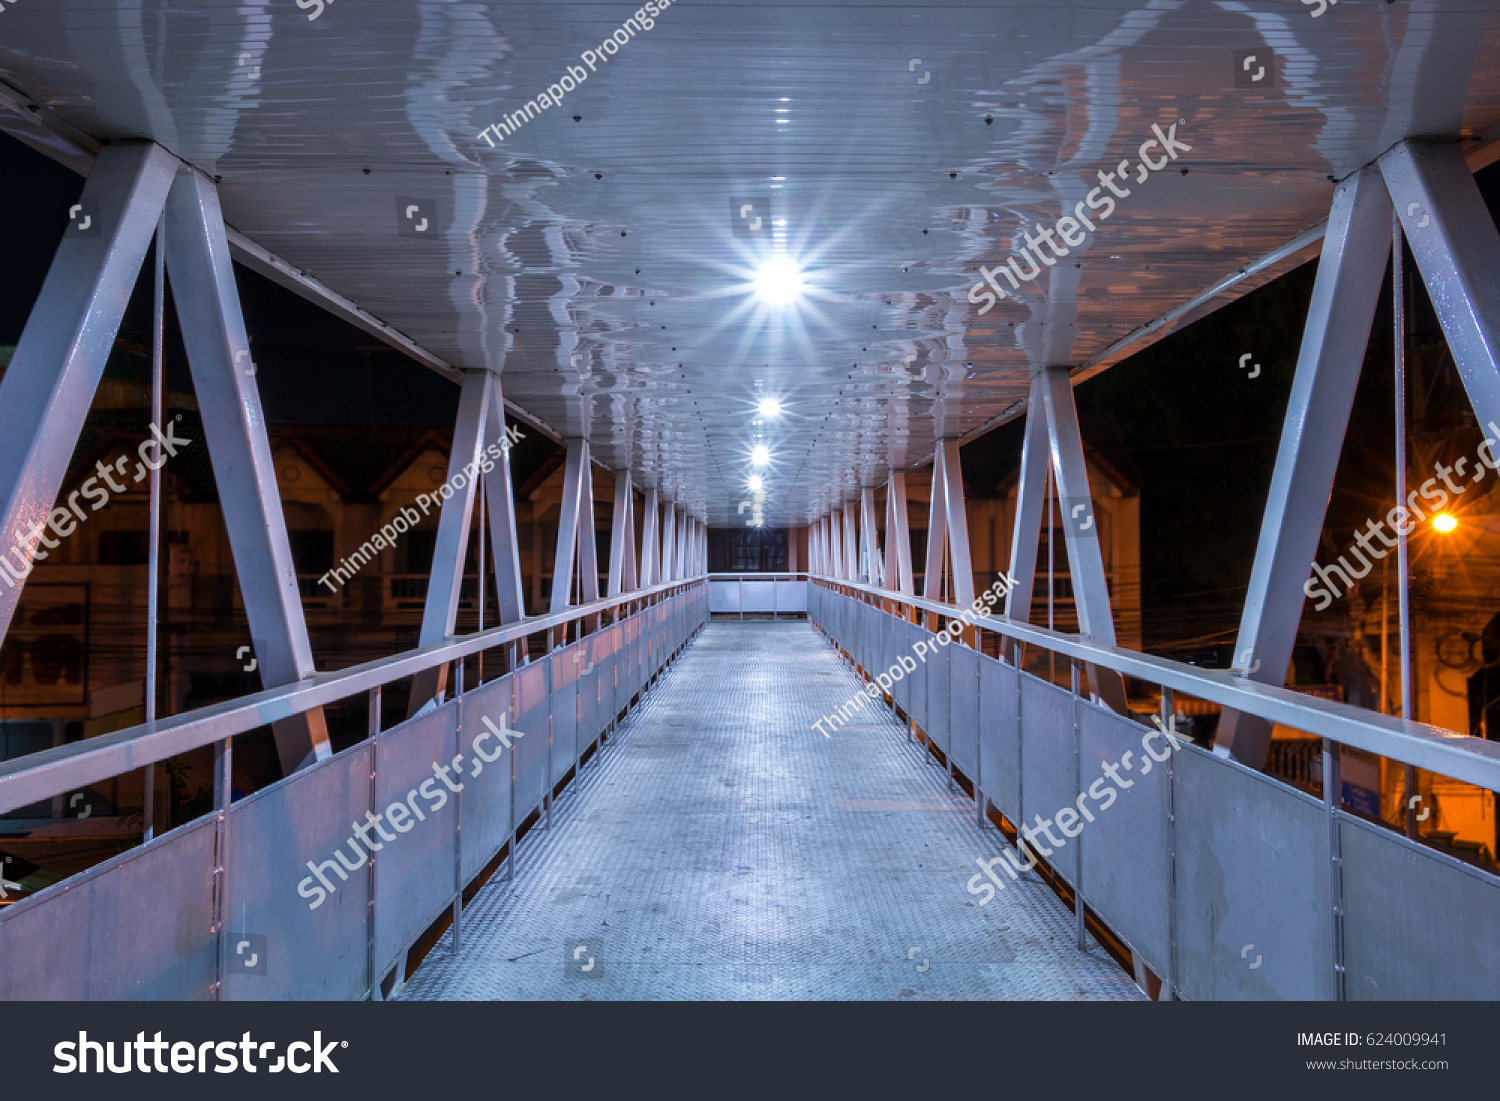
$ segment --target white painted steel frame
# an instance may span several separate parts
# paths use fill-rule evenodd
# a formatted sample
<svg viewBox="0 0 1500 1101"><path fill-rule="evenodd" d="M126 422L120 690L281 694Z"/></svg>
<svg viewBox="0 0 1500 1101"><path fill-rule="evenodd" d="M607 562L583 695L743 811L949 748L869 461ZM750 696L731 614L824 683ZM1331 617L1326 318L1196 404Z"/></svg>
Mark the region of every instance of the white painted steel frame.
<svg viewBox="0 0 1500 1101"><path fill-rule="evenodd" d="M631 475L627 468L615 471L615 486L610 534L611 539L607 592L612 598L637 587L634 511L634 498Z"/></svg>
<svg viewBox="0 0 1500 1101"><path fill-rule="evenodd" d="M882 587L891 589L892 573L894 569L895 589L905 595L914 595L914 583L908 515L908 502L905 473L893 470L889 474L886 497L886 536L884 577Z"/></svg>
<svg viewBox="0 0 1500 1101"><path fill-rule="evenodd" d="M946 438L938 441L934 456L924 589L924 596L930 600L939 599L944 565L949 567L956 604L969 607L974 601L973 582L958 438Z"/></svg>
<svg viewBox="0 0 1500 1101"><path fill-rule="evenodd" d="M659 531L660 515L658 489L651 488L646 491L641 537L640 588L646 588L660 583L661 545Z"/></svg>
<svg viewBox="0 0 1500 1101"><path fill-rule="evenodd" d="M454 633L465 567L474 502L478 493L478 476L467 477L465 469L477 472L483 452L485 431L490 422L489 404L497 395L491 371L474 368L464 373L444 487L452 491L441 503L418 643L419 647L438 644ZM415 715L433 699L441 700L447 690L447 666L437 666L414 678L408 705L408 718Z"/></svg>
<svg viewBox="0 0 1500 1101"><path fill-rule="evenodd" d="M873 487L864 487L861 494L860 507L860 579L870 584L882 585L884 572L877 528Z"/></svg>
<svg viewBox="0 0 1500 1101"><path fill-rule="evenodd" d="M1068 366L1046 367L1039 375L1045 410L1052 465L1062 514L1071 579L1080 632L1083 636L1113 646L1116 641L1106 575L1104 570L1097 518L1095 514ZM1091 664L1088 668L1090 683L1097 698L1121 715L1128 711L1123 680Z"/></svg>
<svg viewBox="0 0 1500 1101"><path fill-rule="evenodd" d="M1045 377L1039 372L1032 376L1024 432L1012 537L1009 573L1015 584L1007 591L1004 608L1005 616L1020 622L1028 622L1032 606L1035 576L1043 511L1046 503L1050 450L1046 414Z"/></svg>
<svg viewBox="0 0 1500 1101"><path fill-rule="evenodd" d="M494 469L485 476L485 491L500 625L518 623L525 615L525 587L520 561L520 551L511 473L509 448L505 431L505 406L500 375L491 375L488 383L493 389L488 405L486 421L485 446L499 445L501 453Z"/></svg>
<svg viewBox="0 0 1500 1101"><path fill-rule="evenodd" d="M661 580L672 581L676 579L674 555L676 516L675 502L667 502L662 516L661 531Z"/></svg>
<svg viewBox="0 0 1500 1101"><path fill-rule="evenodd" d="M1300 350L1235 649L1233 669L1260 683L1283 685L1305 602L1304 588L1314 562L1390 248L1391 204L1376 167L1370 166L1344 180L1336 189ZM1227 711L1221 718L1215 742L1248 767L1262 768L1269 745L1272 727L1260 717Z"/></svg>
<svg viewBox="0 0 1500 1101"><path fill-rule="evenodd" d="M185 165L178 172L165 206L166 265L239 585L263 683L269 686L303 680L316 672L256 380L239 362L248 356L249 344L241 311L216 188L211 178ZM289 772L332 754L321 709L272 725L282 770Z"/></svg>
<svg viewBox="0 0 1500 1101"><path fill-rule="evenodd" d="M0 434L0 488L5 510L0 515L0 544L7 559L16 554L15 573L30 573L29 556L19 547L12 549L14 533L38 530L51 512L151 240L173 184L179 162L162 148L149 144L121 144L101 151L79 201L98 221L96 234L65 231L0 385L0 409L5 409L6 431ZM0 637L8 630L22 586L0 585Z"/></svg>
<svg viewBox="0 0 1500 1101"><path fill-rule="evenodd" d="M1488 435L1500 436L1500 430L1487 427L1500 422L1500 235L1458 145L1404 141L1379 158L1378 165L1479 422Z"/></svg>
<svg viewBox="0 0 1500 1101"><path fill-rule="evenodd" d="M581 437L569 437L565 461L564 480L551 591L550 610L554 613L563 612L572 602L575 559L582 595L581 603L592 603L598 600L598 577L593 510L592 480L588 441Z"/></svg>

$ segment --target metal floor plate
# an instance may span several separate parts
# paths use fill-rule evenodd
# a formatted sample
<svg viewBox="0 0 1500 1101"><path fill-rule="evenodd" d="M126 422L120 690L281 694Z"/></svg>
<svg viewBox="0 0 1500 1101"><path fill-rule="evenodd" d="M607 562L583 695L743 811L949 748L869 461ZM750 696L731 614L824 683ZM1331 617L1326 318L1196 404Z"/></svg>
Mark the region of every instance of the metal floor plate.
<svg viewBox="0 0 1500 1101"><path fill-rule="evenodd" d="M558 801L551 831L534 830L521 845L515 880L492 879L464 911L461 952L455 956L446 937L395 997L408 1000L809 999L1140 999L1143 994L1098 945L1076 951L1071 913L1034 875L1011 885L981 909L966 888L978 856L993 857L1003 843L996 829L976 826L972 802L947 790L946 772L928 764L889 710L872 705L829 739L810 725L852 697L861 682L807 622L712 622L630 716L604 753Z"/></svg>

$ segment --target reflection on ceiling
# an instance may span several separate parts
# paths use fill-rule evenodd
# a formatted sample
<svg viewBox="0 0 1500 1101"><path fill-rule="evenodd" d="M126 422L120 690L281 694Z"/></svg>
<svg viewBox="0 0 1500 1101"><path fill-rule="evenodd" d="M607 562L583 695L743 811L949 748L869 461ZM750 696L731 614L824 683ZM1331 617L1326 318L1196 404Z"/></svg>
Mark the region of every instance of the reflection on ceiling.
<svg viewBox="0 0 1500 1101"><path fill-rule="evenodd" d="M752 474L764 478L768 524L801 523L930 455L936 438L968 433L1020 407L1032 368L1092 362L1118 341L1323 219L1337 179L1409 135L1481 136L1500 112L1500 17L1488 3L1352 0L1318 9L1295 1L999 3L981 7L883 4L751 5L682 0L656 13L611 3L334 0L63 1L7 8L0 17L0 79L99 140L151 138L221 179L224 211L233 227L456 365L502 370L506 397L566 435L587 435L595 457L716 524L734 524ZM1102 177L1120 168L1111 212L1080 225L1103 206ZM1036 276L1011 283L995 269L1011 260ZM1156 128L1174 137L1170 158L1153 140ZM992 301L982 267L1005 293Z"/></svg>

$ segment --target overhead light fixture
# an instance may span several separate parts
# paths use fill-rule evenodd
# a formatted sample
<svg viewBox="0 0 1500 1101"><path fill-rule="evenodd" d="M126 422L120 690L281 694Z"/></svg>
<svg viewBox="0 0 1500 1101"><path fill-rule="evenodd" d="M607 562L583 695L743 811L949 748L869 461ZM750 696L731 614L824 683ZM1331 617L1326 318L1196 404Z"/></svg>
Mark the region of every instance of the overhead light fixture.
<svg viewBox="0 0 1500 1101"><path fill-rule="evenodd" d="M751 475L748 481L748 488L753 492L762 492L764 488L764 483L761 475Z"/></svg>
<svg viewBox="0 0 1500 1101"><path fill-rule="evenodd" d="M754 278L754 291L761 300L771 305L786 305L799 298L803 290L802 274L796 263L788 256L778 254L768 257Z"/></svg>
<svg viewBox="0 0 1500 1101"><path fill-rule="evenodd" d="M778 400L774 398L768 397L760 400L758 407L758 412L762 417L773 418L779 416L781 412L781 406Z"/></svg>
<svg viewBox="0 0 1500 1101"><path fill-rule="evenodd" d="M1434 516L1432 523L1434 529L1440 533L1447 534L1457 529L1458 524L1456 518L1449 514L1445 513L1441 513Z"/></svg>
<svg viewBox="0 0 1500 1101"><path fill-rule="evenodd" d="M752 465L759 467L763 467L769 464L770 456L768 449L764 444L758 444L752 449L751 461Z"/></svg>

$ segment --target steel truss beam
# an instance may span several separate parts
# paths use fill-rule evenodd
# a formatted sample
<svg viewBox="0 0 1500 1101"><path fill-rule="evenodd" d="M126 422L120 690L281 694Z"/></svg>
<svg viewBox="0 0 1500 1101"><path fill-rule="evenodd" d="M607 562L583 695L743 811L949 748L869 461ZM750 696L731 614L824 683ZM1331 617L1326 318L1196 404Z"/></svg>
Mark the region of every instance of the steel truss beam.
<svg viewBox="0 0 1500 1101"><path fill-rule="evenodd" d="M861 494L860 511L860 580L883 588L884 570L875 517L874 487L864 487Z"/></svg>
<svg viewBox="0 0 1500 1101"><path fill-rule="evenodd" d="M498 447L500 451L494 470L485 474L485 489L496 583L496 593L501 626L518 623L525 618L525 590L520 561L519 543L510 466L508 439L505 432L505 407L501 376L491 374L487 384L492 387L486 419L485 450L492 455L491 448Z"/></svg>
<svg viewBox="0 0 1500 1101"><path fill-rule="evenodd" d="M1481 427L1500 422L1500 235L1458 145L1401 142L1379 159L1378 165Z"/></svg>
<svg viewBox="0 0 1500 1101"><path fill-rule="evenodd" d="M551 594L550 609L555 615L571 606L575 559L582 593L581 603L592 603L598 600L598 578L589 441L582 437L569 437L566 453L563 490Z"/></svg>
<svg viewBox="0 0 1500 1101"><path fill-rule="evenodd" d="M660 512L658 490L652 487L646 491L641 537L641 554L640 587L645 588L661 583L660 568L661 545L659 535Z"/></svg>
<svg viewBox="0 0 1500 1101"><path fill-rule="evenodd" d="M1038 372L1032 376L1027 409L1015 514L1013 523L1009 573L1016 583L1006 592L1005 617L1028 623L1032 607L1035 576L1043 511L1046 505L1048 465L1050 461L1044 376Z"/></svg>
<svg viewBox="0 0 1500 1101"><path fill-rule="evenodd" d="M256 381L242 366L249 349L215 184L203 173L185 166L179 170L166 204L166 264L245 610L264 685L287 685L314 675L315 668ZM272 724L283 772L332 756L324 716L320 709Z"/></svg>
<svg viewBox="0 0 1500 1101"><path fill-rule="evenodd" d="M843 558L846 578L853 581L860 580L860 562L858 549L857 510L854 502L846 502L842 510L844 539Z"/></svg>
<svg viewBox="0 0 1500 1101"><path fill-rule="evenodd" d="M674 502L667 502L662 517L661 548L661 581L668 582L675 580L675 566L673 556L675 538L676 510Z"/></svg>
<svg viewBox="0 0 1500 1101"><path fill-rule="evenodd" d="M454 632L467 554L473 505L477 495L486 428L491 425L490 403L499 397L492 373L485 369L468 369L464 375L444 486L450 493L442 500L419 637L418 647L436 645L448 639ZM408 708L408 718L415 715L433 700L441 700L447 688L448 666L439 664L414 678ZM505 561L502 548L496 547L497 567ZM493 496L489 502L492 510L498 512Z"/></svg>
<svg viewBox="0 0 1500 1101"><path fill-rule="evenodd" d="M1099 537L1099 527L1094 510L1068 366L1047 367L1040 371L1053 469L1058 491L1080 634L1105 645L1115 646L1115 632ZM1125 690L1122 677L1095 665L1087 670L1095 696L1118 713L1127 714Z"/></svg>
<svg viewBox="0 0 1500 1101"><path fill-rule="evenodd" d="M911 557L905 473L891 470L888 477L886 511L885 588L892 588L891 581L895 581L895 590L907 595L914 595L914 580Z"/></svg>
<svg viewBox="0 0 1500 1101"><path fill-rule="evenodd" d="M615 487L610 536L611 540L607 593L612 597L637 589L634 511L634 498L631 475L627 468L615 471Z"/></svg>
<svg viewBox="0 0 1500 1101"><path fill-rule="evenodd" d="M838 527L838 508L828 508L828 577L843 577L843 556L840 552L843 547L843 528Z"/></svg>
<svg viewBox="0 0 1500 1101"><path fill-rule="evenodd" d="M31 560L46 558L38 535L48 521L148 247L175 178L179 162L158 145L124 144L102 149L79 200L80 213L63 237L0 386L0 409L5 410L5 432L0 434L0 486L5 508L0 517L0 547L7 569L23 577L32 570ZM7 577L0 591L0 637L8 630L24 583Z"/></svg>
<svg viewBox="0 0 1500 1101"><path fill-rule="evenodd" d="M1279 686L1285 682L1305 599L1304 591L1316 553L1391 244L1391 204L1376 167L1369 166L1344 180L1336 189L1310 305L1237 640L1233 668L1255 681ZM1243 712L1225 711L1215 741L1245 766L1262 768L1270 742L1271 726L1263 719Z"/></svg>
<svg viewBox="0 0 1500 1101"><path fill-rule="evenodd" d="M964 608L972 605L974 599L972 574L963 486L959 456L959 444L956 437L938 440L935 447L924 590L925 599L940 599L942 575L945 563L950 567L953 586L954 602Z"/></svg>

